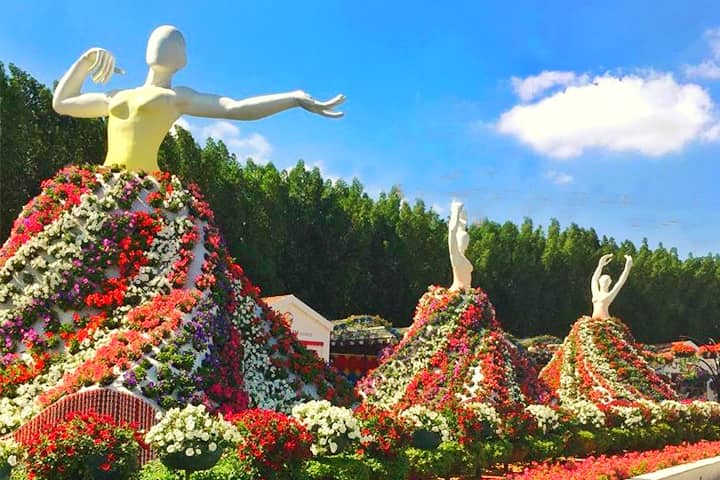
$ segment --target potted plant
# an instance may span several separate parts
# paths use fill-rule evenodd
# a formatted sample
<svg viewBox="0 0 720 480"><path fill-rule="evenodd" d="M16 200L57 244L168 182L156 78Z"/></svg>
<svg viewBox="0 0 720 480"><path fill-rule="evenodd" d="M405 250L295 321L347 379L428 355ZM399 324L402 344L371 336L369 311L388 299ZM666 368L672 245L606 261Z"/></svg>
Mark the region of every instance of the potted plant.
<svg viewBox="0 0 720 480"><path fill-rule="evenodd" d="M8 439L6 440L0 440L0 480L8 480L13 469L19 462L20 449L18 444L12 439Z"/></svg>
<svg viewBox="0 0 720 480"><path fill-rule="evenodd" d="M285 414L269 410L253 409L247 410L228 418L240 431L242 439L238 446L238 454L241 460L248 462L261 478L297 478L299 469L303 462L312 456L310 448L313 442L313 437L303 424L296 419Z"/></svg>
<svg viewBox="0 0 720 480"><path fill-rule="evenodd" d="M71 412L61 422L45 426L25 443L27 455L26 466L29 477L41 480L69 480L86 479L101 480L105 479L122 480L131 478L139 469L138 461L140 448L144 446L141 436L132 425L115 421L112 417L94 412Z"/></svg>
<svg viewBox="0 0 720 480"><path fill-rule="evenodd" d="M164 465L171 469L185 471L186 475L192 472L210 469L218 462L225 448L237 444L241 438L237 429L230 423L226 421L220 416L216 417L210 414L203 405L197 406L189 405L182 409L174 408L164 414L158 413L159 423L152 427L145 437L146 442L152 447Z"/></svg>
<svg viewBox="0 0 720 480"><path fill-rule="evenodd" d="M315 400L294 406L291 414L300 421L314 436L314 441L310 449L314 455L338 454L343 452L354 442L359 440L361 436L359 423L350 409L334 406L325 400Z"/></svg>
<svg viewBox="0 0 720 480"><path fill-rule="evenodd" d="M447 419L440 413L429 409L420 405L415 405L401 412L400 417L404 419L412 426L413 430L411 444L413 447L425 450L434 450L444 441L450 441L452 437Z"/></svg>

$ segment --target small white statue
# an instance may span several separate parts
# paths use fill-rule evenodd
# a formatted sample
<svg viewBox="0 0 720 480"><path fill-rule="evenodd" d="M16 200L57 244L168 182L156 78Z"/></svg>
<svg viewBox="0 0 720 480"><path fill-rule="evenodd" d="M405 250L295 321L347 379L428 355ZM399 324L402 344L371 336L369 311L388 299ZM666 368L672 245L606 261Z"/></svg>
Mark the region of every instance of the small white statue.
<svg viewBox="0 0 720 480"><path fill-rule="evenodd" d="M108 117L108 149L105 165L117 165L128 170L152 172L158 170L157 153L161 142L174 123L181 115L242 120L256 120L297 106L325 117L338 118L344 115L334 109L346 99L341 94L326 102L317 101L301 90L237 100L222 96L198 92L188 87L176 87L172 85L172 76L186 64L185 38L176 27L165 25L155 29L148 40L146 58L149 70L145 83L136 88L100 93L82 93L80 88L88 75L97 83L107 84L113 73L123 73L115 64L115 57L103 48L92 48L81 55L60 80L53 96L53 107L58 113L76 117Z"/></svg>
<svg viewBox="0 0 720 480"><path fill-rule="evenodd" d="M465 253L469 244L469 235L466 229L468 222L467 214L463 207L463 203L454 200L451 205L451 215L449 225L448 243L453 274L453 282L449 290L452 291L468 291L471 287L471 276L473 269L472 263L465 257Z"/></svg>
<svg viewBox="0 0 720 480"><path fill-rule="evenodd" d="M610 276L602 273L603 268L609 264L612 260L613 254L607 254L602 256L594 273L591 281L591 285L593 309L592 318L601 319L606 319L611 318L609 311L609 307L625 283L629 275L633 262L631 256L625 255L626 262L624 270L613 289L609 290L612 280Z"/></svg>

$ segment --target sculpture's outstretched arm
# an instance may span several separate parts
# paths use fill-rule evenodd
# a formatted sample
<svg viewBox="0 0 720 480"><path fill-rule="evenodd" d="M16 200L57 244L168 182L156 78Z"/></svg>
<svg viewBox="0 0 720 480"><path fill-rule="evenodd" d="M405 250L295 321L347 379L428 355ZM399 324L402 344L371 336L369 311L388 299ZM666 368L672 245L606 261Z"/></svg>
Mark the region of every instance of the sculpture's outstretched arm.
<svg viewBox="0 0 720 480"><path fill-rule="evenodd" d="M460 255L459 248L457 244L457 236L456 234L459 227L459 221L460 213L463 207L463 203L454 200L451 205L451 214L448 227L449 227L448 241L448 245L451 256L451 262L454 266L455 254Z"/></svg>
<svg viewBox="0 0 720 480"><path fill-rule="evenodd" d="M266 117L291 108L300 107L317 114L333 118L342 117L342 112L333 111L334 108L344 102L345 96L339 95L326 102L320 102L301 91L253 97L241 100L236 100L226 97L210 94L200 93L186 87L179 87L174 90L178 96L178 104L182 113L195 116L241 120L254 120Z"/></svg>
<svg viewBox="0 0 720 480"><path fill-rule="evenodd" d="M591 282L591 292L594 299L600 292L599 289L599 280L602 274L603 268L611 262L613 255L611 254L606 254L599 259L598 265L592 277Z"/></svg>
<svg viewBox="0 0 720 480"><path fill-rule="evenodd" d="M53 109L58 113L75 117L88 118L108 116L109 95L105 93L89 93L81 94L80 90L84 81L88 74L93 73L93 80L97 83L107 83L115 70L115 59L108 51L98 48L94 48L83 53L80 57L68 70L59 81L53 96Z"/></svg>
<svg viewBox="0 0 720 480"><path fill-rule="evenodd" d="M615 298L625 283L628 277L633 264L632 259L629 255L625 255L626 263L624 269L615 286L611 290L609 296L611 302Z"/></svg>

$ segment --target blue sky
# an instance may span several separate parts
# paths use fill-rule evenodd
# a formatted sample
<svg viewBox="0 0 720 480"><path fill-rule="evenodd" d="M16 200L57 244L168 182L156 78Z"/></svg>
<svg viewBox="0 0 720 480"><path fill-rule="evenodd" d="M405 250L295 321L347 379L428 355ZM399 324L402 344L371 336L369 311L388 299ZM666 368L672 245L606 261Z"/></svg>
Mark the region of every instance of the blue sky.
<svg viewBox="0 0 720 480"><path fill-rule="evenodd" d="M715 1L555 1L382 2L373 1L169 2L161 1L51 2L8 2L0 19L0 61L14 63L49 85L87 48L98 45L111 51L128 74L113 77L107 89L134 87L145 80L144 50L148 34L159 24L174 24L184 32L188 46L188 66L176 76L175 84L239 98L300 88L319 98L346 93L345 118L336 121L293 110L258 122L221 123L195 118L184 119L200 142L208 134L221 137L241 156L251 155L285 168L300 158L332 177L358 177L372 195L398 184L410 202L420 197L444 216L453 197L464 200L471 218L521 222L525 215L545 226L553 216L565 227L572 221L609 236L677 247L681 255L720 252L720 196L717 186L720 175L720 12Z"/></svg>

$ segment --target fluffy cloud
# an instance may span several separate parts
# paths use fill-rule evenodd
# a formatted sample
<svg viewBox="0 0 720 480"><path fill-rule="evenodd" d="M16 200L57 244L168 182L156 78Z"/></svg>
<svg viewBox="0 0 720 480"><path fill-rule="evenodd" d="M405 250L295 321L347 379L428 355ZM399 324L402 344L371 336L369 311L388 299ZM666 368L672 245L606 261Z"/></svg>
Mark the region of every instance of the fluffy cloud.
<svg viewBox="0 0 720 480"><path fill-rule="evenodd" d="M720 28L709 29L705 33L705 37L712 54L712 58L704 61L697 65L686 65L684 68L685 73L688 77L715 80L720 79L720 65L717 63L720 58Z"/></svg>
<svg viewBox="0 0 720 480"><path fill-rule="evenodd" d="M198 127L181 117L173 126L178 125L184 129L192 132L196 139L206 139L210 137L216 140L221 140L225 143L229 150L237 156L239 160L244 160L251 157L256 163L268 163L270 155L273 149L272 146L264 136L258 133L251 133L247 135L242 135L241 130L236 126L230 122L222 120L215 121L203 127Z"/></svg>
<svg viewBox="0 0 720 480"><path fill-rule="evenodd" d="M566 173L553 170L546 172L545 177L550 181L558 185L563 185L572 183L574 181L574 177Z"/></svg>
<svg viewBox="0 0 720 480"><path fill-rule="evenodd" d="M578 75L573 72L557 71L545 71L537 75L527 77L523 79L516 77L511 78L513 89L522 101L530 101L553 87L560 86L566 87L572 85L580 85L589 83L589 77L586 75Z"/></svg>
<svg viewBox="0 0 720 480"><path fill-rule="evenodd" d="M576 81L577 85L569 87L562 91L549 94L533 103L517 105L502 115L496 125L499 131L514 137L541 153L558 158L578 157L586 148L599 148L614 151L631 151L650 156L659 156L680 150L689 142L699 139L708 139L713 121L713 103L708 93L700 86L692 83L680 84L669 74L648 73L643 75L614 76L607 74L582 82L583 76L566 76L561 78ZM520 98L537 92L540 87L517 90ZM530 85L546 85L553 82L533 80ZM557 74L544 77L556 79L554 85L559 83ZM514 82L520 86L528 79ZM543 74L529 79L543 78Z"/></svg>
<svg viewBox="0 0 720 480"><path fill-rule="evenodd" d="M714 80L720 79L720 66L713 60L707 60L697 65L687 65L684 69L686 76L694 78L702 78Z"/></svg>

